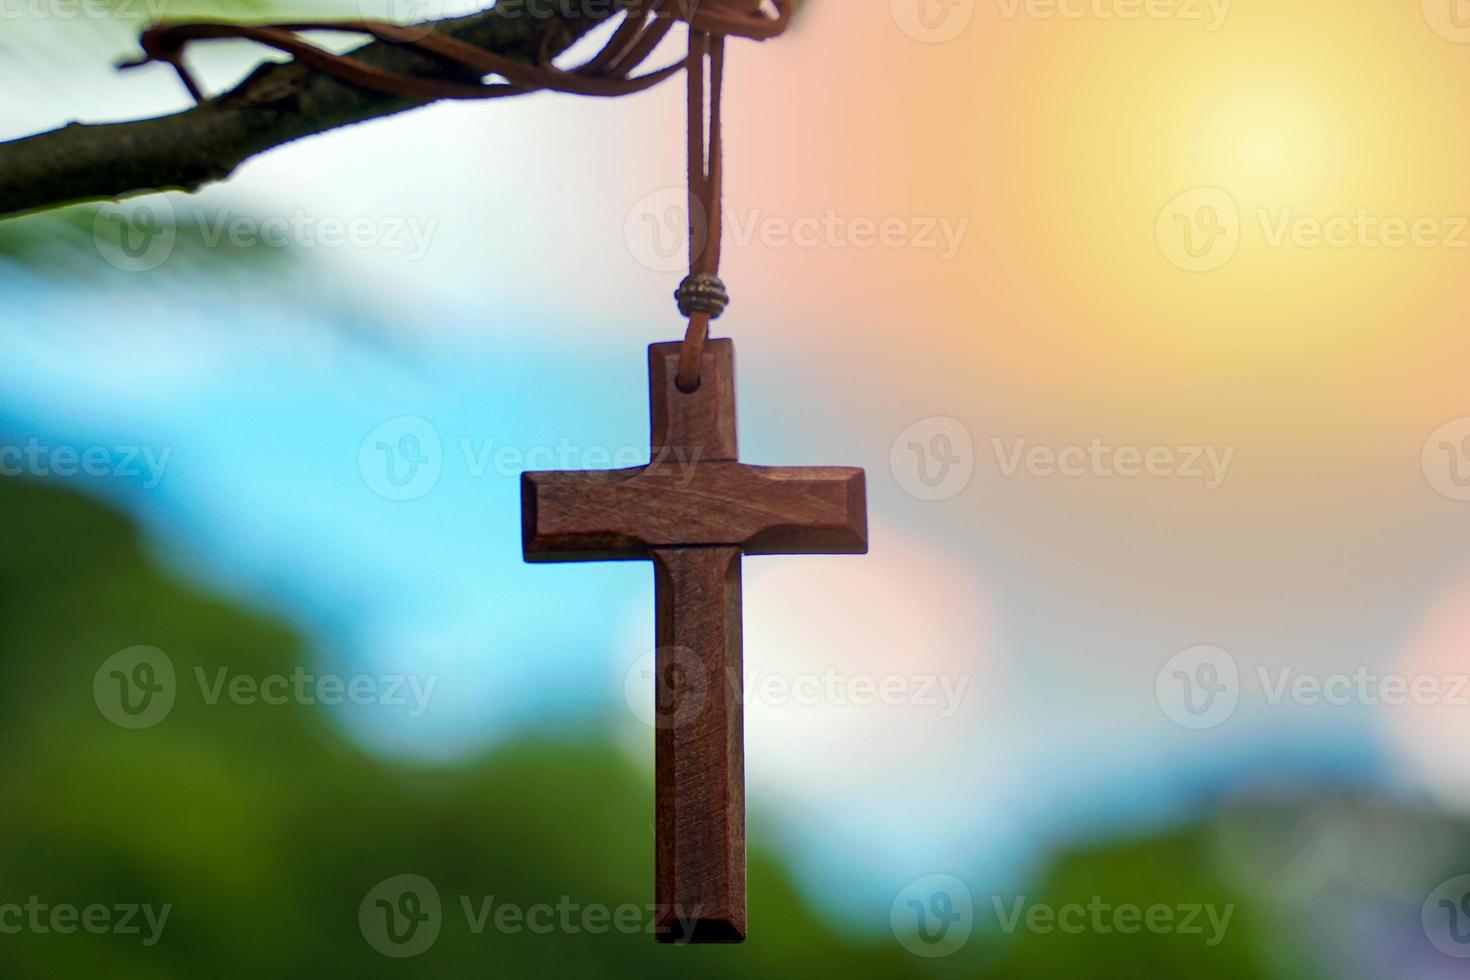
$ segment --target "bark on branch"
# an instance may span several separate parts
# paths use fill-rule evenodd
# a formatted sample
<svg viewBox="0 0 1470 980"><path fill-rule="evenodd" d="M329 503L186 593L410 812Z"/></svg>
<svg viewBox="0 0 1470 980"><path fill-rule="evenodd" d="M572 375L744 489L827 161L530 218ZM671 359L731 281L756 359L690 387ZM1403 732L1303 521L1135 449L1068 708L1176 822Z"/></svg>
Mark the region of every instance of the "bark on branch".
<svg viewBox="0 0 1470 980"><path fill-rule="evenodd" d="M236 88L186 111L153 119L107 124L71 124L46 133L0 143L0 218L80 202L168 190L192 191L230 176L242 162L264 151L310 135L412 109L425 104L349 85L299 63L264 64ZM531 63L545 50L557 55L617 10L616 4L561 4L539 0L502 0L492 9L462 18L435 22L435 29L466 42ZM474 82L472 74L401 46L376 40L353 51L353 57L393 72ZM559 12L568 6L588 9L574 14Z"/></svg>

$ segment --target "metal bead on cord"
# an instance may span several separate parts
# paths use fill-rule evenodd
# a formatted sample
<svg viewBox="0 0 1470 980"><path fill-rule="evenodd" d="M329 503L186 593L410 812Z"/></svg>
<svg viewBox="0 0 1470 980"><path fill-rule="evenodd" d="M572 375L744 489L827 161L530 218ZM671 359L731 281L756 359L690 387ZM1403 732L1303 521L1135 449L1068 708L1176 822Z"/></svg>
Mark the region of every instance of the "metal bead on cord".
<svg viewBox="0 0 1470 980"><path fill-rule="evenodd" d="M706 273L694 273L685 278L675 294L680 313L687 318L699 313L704 313L712 319L718 319L729 305L730 299L726 286L718 276Z"/></svg>

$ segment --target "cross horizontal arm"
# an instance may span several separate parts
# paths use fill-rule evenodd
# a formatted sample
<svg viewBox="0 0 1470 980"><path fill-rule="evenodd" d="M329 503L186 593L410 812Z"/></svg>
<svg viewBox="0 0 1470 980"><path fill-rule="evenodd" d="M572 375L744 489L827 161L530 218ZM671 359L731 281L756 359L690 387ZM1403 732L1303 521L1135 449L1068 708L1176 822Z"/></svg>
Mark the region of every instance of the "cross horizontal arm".
<svg viewBox="0 0 1470 980"><path fill-rule="evenodd" d="M862 554L868 551L864 471L853 467L761 467L732 462L685 464L663 463L640 470L524 473L522 478L523 544L527 561L548 562L648 559L653 547L738 546L745 554Z"/></svg>

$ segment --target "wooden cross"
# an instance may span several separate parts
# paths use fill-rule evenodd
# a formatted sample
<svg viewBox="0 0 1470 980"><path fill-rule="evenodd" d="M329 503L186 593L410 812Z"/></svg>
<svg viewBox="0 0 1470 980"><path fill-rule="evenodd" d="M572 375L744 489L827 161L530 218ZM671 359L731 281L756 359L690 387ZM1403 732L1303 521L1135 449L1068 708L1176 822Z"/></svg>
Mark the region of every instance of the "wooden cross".
<svg viewBox="0 0 1470 980"><path fill-rule="evenodd" d="M868 551L864 471L857 468L769 468L739 463L736 438L733 343L723 339L710 341L703 355L699 388L686 394L675 383L681 343L654 344L649 348L652 455L649 467L618 471L524 473L522 479L523 548L527 562L652 560L656 585L656 936L663 942L740 942L746 935L745 807L744 801L741 558L743 554L862 554Z"/></svg>

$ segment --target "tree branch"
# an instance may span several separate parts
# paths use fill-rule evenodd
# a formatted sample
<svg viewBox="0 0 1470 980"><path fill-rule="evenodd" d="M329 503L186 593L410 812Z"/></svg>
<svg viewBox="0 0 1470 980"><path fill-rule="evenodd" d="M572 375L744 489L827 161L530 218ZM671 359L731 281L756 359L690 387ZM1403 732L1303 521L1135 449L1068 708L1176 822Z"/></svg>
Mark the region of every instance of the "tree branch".
<svg viewBox="0 0 1470 980"><path fill-rule="evenodd" d="M419 107L424 103L347 84L299 63L264 64L233 90L180 113L146 120L104 124L71 124L43 134L0 143L0 218L80 202L168 190L194 191L230 176L241 163L257 154L304 137ZM576 4L591 12L561 13L569 5L539 0L501 0L493 8L467 17L435 22L435 29L465 42L532 63L545 51L557 55L617 10L617 4ZM355 58L390 71L429 78L477 81L471 73L399 45L375 40L351 52Z"/></svg>

